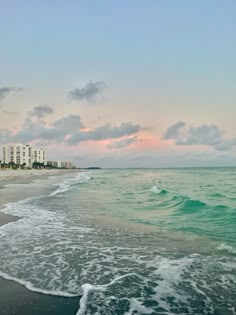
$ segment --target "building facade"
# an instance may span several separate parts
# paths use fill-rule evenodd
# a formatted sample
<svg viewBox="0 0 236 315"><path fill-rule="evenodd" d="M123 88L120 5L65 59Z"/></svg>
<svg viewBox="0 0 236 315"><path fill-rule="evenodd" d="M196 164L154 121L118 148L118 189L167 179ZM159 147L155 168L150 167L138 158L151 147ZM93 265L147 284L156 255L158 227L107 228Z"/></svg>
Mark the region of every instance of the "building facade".
<svg viewBox="0 0 236 315"><path fill-rule="evenodd" d="M70 169L74 167L74 166L71 162L59 161L49 161L48 160L47 165L55 168L63 168Z"/></svg>
<svg viewBox="0 0 236 315"><path fill-rule="evenodd" d="M33 162L43 163L45 166L47 163L47 155L46 151L42 149L40 150L35 149L31 146L30 145L18 144L13 144L11 145L7 145L3 147L2 152L2 163L5 164L13 163L17 165L24 165L27 167L32 167Z"/></svg>
<svg viewBox="0 0 236 315"><path fill-rule="evenodd" d="M49 161L48 160L47 165L53 167L54 168L58 168L59 166L58 161Z"/></svg>
<svg viewBox="0 0 236 315"><path fill-rule="evenodd" d="M45 150L41 149L35 149L33 154L34 154L33 162L43 163L45 166L47 163L47 152Z"/></svg>
<svg viewBox="0 0 236 315"><path fill-rule="evenodd" d="M71 162L67 161L63 163L65 163L65 168L70 169L74 168L73 167L73 164Z"/></svg>

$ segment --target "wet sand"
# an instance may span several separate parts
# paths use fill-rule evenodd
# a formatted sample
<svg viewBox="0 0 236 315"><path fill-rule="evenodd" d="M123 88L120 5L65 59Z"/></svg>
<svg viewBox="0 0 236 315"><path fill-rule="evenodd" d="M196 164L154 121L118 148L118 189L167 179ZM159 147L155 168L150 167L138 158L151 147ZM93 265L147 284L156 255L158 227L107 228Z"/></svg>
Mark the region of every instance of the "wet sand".
<svg viewBox="0 0 236 315"><path fill-rule="evenodd" d="M4 225L11 222L15 221L19 218L11 216L2 212L0 212L0 226Z"/></svg>
<svg viewBox="0 0 236 315"><path fill-rule="evenodd" d="M0 278L0 314L3 315L65 315L76 314L79 308L79 297L67 298L45 295L33 292L26 289L20 285L12 281L5 280Z"/></svg>
<svg viewBox="0 0 236 315"><path fill-rule="evenodd" d="M13 281L6 280L0 277L0 315L43 315L61 315L68 314L75 315L79 308L79 297L68 298L46 295L30 291L21 285ZM0 227L20 219L1 212L5 204L19 201L31 197L35 197L56 189L55 184L64 178L73 176L72 172L78 172L78 170L69 171L65 170L52 171L48 170L42 170L30 171L26 170L10 171L0 171Z"/></svg>
<svg viewBox="0 0 236 315"><path fill-rule="evenodd" d="M0 226L16 220L17 218L1 212L5 204L19 201L27 198L39 196L48 191L50 185L52 191L56 187L51 185L57 183L57 177L70 176L70 174L74 172L78 172L78 170L16 170L18 171L10 170L0 170ZM50 183L46 182L50 177Z"/></svg>

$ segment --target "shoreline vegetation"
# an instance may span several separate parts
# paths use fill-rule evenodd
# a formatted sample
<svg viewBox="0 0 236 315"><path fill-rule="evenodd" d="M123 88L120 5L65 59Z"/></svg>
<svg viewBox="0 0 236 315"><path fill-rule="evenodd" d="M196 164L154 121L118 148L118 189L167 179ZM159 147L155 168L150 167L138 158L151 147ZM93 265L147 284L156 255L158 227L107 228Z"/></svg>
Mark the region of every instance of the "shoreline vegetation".
<svg viewBox="0 0 236 315"><path fill-rule="evenodd" d="M27 171L36 170L66 170L77 169L81 169L79 168L74 166L70 167L58 167L51 165L45 165L42 163L33 163L32 167L27 167L24 165L18 165L14 163L5 164L1 164L1 160L0 163L0 171L13 170L29 170Z"/></svg>

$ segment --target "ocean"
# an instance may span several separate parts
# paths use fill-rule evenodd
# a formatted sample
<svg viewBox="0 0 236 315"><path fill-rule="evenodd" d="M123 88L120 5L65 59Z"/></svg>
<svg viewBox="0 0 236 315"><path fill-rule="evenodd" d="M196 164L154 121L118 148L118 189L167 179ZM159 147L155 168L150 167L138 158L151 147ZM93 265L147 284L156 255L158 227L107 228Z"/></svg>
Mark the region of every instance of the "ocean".
<svg viewBox="0 0 236 315"><path fill-rule="evenodd" d="M0 277L17 282L31 291L68 298L73 297L78 298L78 309L74 315L106 315L115 314L120 315L157 314L163 315L182 314L203 314L226 315L236 314L236 168L186 168L184 169L131 169L82 171L74 174L58 183L53 191L42 196L8 204L3 211L8 214L21 217L18 221L0 227Z"/></svg>

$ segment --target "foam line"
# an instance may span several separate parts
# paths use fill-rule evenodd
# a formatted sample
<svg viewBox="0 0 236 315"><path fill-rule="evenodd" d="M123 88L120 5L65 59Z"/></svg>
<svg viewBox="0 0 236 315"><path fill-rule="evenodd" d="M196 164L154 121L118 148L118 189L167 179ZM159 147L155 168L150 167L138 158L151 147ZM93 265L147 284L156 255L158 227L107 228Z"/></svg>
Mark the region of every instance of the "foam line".
<svg viewBox="0 0 236 315"><path fill-rule="evenodd" d="M88 297L89 292L93 289L93 286L89 284L84 284L83 286L82 284L83 294L83 295L80 300L80 307L76 315L84 315L86 311L87 307L87 303Z"/></svg>
<svg viewBox="0 0 236 315"><path fill-rule="evenodd" d="M236 249L231 246L230 246L226 244L223 243L221 244L217 247L217 250L222 251L226 251L231 254L236 254Z"/></svg>
<svg viewBox="0 0 236 315"><path fill-rule="evenodd" d="M129 273L121 276L119 276L111 281L110 283L102 285L92 285L87 283L81 286L83 291L83 295L80 300L80 307L76 315L84 315L86 311L87 307L87 305L88 295L90 291L102 291L106 289L108 287L112 285L120 280L129 276L136 276L140 278L141 278L138 274L134 273Z"/></svg>
<svg viewBox="0 0 236 315"><path fill-rule="evenodd" d="M29 281L26 281L9 275L5 273L0 271L0 277L1 277L7 280L13 281L23 286L27 289L34 292L46 295L58 296L63 297L76 297L80 295L78 294L73 294L65 292L59 291L44 290L39 288L34 287Z"/></svg>

